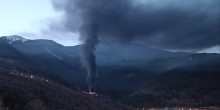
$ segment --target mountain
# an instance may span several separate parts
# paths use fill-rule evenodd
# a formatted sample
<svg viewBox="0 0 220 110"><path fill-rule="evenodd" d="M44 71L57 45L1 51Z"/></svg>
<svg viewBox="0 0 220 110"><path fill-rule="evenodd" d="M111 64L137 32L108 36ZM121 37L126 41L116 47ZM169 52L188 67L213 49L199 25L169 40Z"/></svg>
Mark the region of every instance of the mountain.
<svg viewBox="0 0 220 110"><path fill-rule="evenodd" d="M118 43L110 42L103 42L105 43L100 43L97 47L96 53L97 55L97 61L99 65L115 65L115 63L122 64L126 64L134 62L139 62L144 60L144 62L154 59L159 58L177 56L181 56L190 54L191 53L175 52L171 52L159 49L152 47L132 43L128 45L123 45ZM65 47L51 40L42 39L40 40L26 40L25 42L22 40L18 40L11 42L13 43L7 42L22 53L26 54L28 56L33 55L47 55L63 61L70 64L74 63L76 60L80 58L80 45L76 46L70 46ZM13 36L6 36L2 38L13 39ZM21 39L25 39L26 38L18 37ZM81 63L79 59L77 63Z"/></svg>
<svg viewBox="0 0 220 110"><path fill-rule="evenodd" d="M159 75L146 82L145 81L145 85L143 85L142 89L128 96L123 99L127 104L135 106L144 107L164 107L164 106L168 107L172 107L176 106L181 107L181 106L194 107L200 107L219 106L220 104L220 74L219 72L211 71L198 71L178 70L173 70Z"/></svg>
<svg viewBox="0 0 220 110"><path fill-rule="evenodd" d="M103 42L105 43L100 43L97 47L96 53L97 57L97 62L101 65L113 65L117 64L124 65L130 65L134 64L135 65L145 63L153 59L168 57L179 56L187 55L191 53L177 52L171 52L160 49L158 49L154 47L147 46L139 44L132 43L128 44L123 44L111 42Z"/></svg>
<svg viewBox="0 0 220 110"><path fill-rule="evenodd" d="M160 85L166 84L163 94L158 94L162 98L164 103L159 103L165 106L179 106L181 104L176 102L168 102L174 100L165 100L166 97L172 98L173 97L179 100L183 100L180 98L172 95L172 91L177 91L175 86L173 90L168 88L174 84L179 84L184 89L192 88L195 94L197 93L201 95L200 92L207 92L199 86L188 87L188 83L195 83L192 79L197 78L199 84L204 84L202 80L206 77L208 78L207 82L212 81L213 76L214 75L218 78L220 63L220 54L202 53L172 52L144 45L132 43L127 45L110 42L99 43L96 50L98 70L96 91L100 94L106 95L112 98L120 100L130 105L136 106L143 106L147 105L152 106L158 106L158 97L153 94L144 94L143 96L141 91L149 91L152 93L156 90L160 90L161 86ZM57 82L66 82L72 86L76 86L82 89L87 90L86 72L81 63L80 52L81 45L73 46L63 46L51 40L42 39L40 40L28 40L24 42L19 40L6 44L21 54L33 64L50 77L54 76ZM220 91L215 85L211 86L208 82L205 88L211 91L207 93L214 94ZM188 95L187 91L183 91L183 94L187 94L186 97L190 100L197 100L193 95ZM198 101L191 106L199 106L205 103ZM213 100L207 101L208 105L212 102L217 102L220 100L215 98ZM181 83L177 80L172 81L172 78L186 81L185 83ZM183 75L188 75L189 79L179 78L179 76L186 77ZM161 82L157 79L163 78L161 84L157 82ZM213 103L213 107L219 104L217 103ZM144 96L151 97L140 99ZM216 84L220 82L213 80ZM203 77L198 77L200 73ZM209 95L205 96L213 98L213 97ZM185 102L181 105L187 105ZM177 93L179 96L182 92ZM194 73L198 73L198 75L194 75ZM149 88L152 88L152 92ZM128 100L133 99L135 100Z"/></svg>
<svg viewBox="0 0 220 110"><path fill-rule="evenodd" d="M24 57L21 53L14 48L9 44L2 39L0 39L0 48L1 52L0 50L0 56L6 58L4 57L9 58L20 58Z"/></svg>
<svg viewBox="0 0 220 110"><path fill-rule="evenodd" d="M218 62L220 59L220 54L210 53L193 53L195 54L191 54L180 56L167 57L154 59L150 61L148 67L153 69L158 68L159 68L161 72L164 72L175 69L184 70L195 70L212 71L220 71L218 68L220 66L220 62Z"/></svg>
<svg viewBox="0 0 220 110"><path fill-rule="evenodd" d="M37 65L38 64L33 63L33 61L17 50L10 44L0 38L0 70L2 71L9 72L13 70L21 70L27 72L32 72L37 74L38 75L53 79L60 82L65 83L66 83L66 81L62 81L59 77L54 74L44 74L46 73L44 69Z"/></svg>
<svg viewBox="0 0 220 110"><path fill-rule="evenodd" d="M72 89L62 85L54 82L50 80L43 80L46 78L35 76L37 75L31 75L34 73L26 73L18 71L15 71L8 73L0 70L0 102L1 110L5 108L12 110L67 110L135 110L130 107L124 105L117 101L113 101L107 98L102 97L98 97L89 95L82 92L78 89Z"/></svg>
<svg viewBox="0 0 220 110"><path fill-rule="evenodd" d="M55 74L49 74L44 70L35 65L32 61L29 62L30 59L24 55L21 54L8 43L0 40L0 46L1 52L5 52L4 54L0 54L0 103L1 109L20 110L58 110L62 109L69 110L104 110L133 110L133 108L126 106L119 102L106 97L97 97L86 94L76 87L72 85L68 85L65 81L60 80ZM9 55L13 55L12 57Z"/></svg>
<svg viewBox="0 0 220 110"><path fill-rule="evenodd" d="M80 53L80 45L67 47L61 45L51 40L42 39L40 40L29 40L25 42L20 40L12 42L11 45L20 52L29 58L33 63L38 65L45 69L49 73L54 74L58 76L72 84L79 85L84 88L87 88L86 79L86 73L82 66L81 62ZM142 72L146 72L146 68L147 62L151 61L151 60L160 58L176 56L182 56L190 53L175 53L162 50L154 48L136 44L125 45L109 42L106 43L102 43L98 45L96 53L98 66L101 68L112 67L112 71L117 71L116 65L121 68L129 67L136 68L137 64L139 69L144 71ZM107 73L101 69L102 74L110 74L112 73Z"/></svg>
<svg viewBox="0 0 220 110"><path fill-rule="evenodd" d="M53 74L73 84L81 84L85 86L84 80L79 80L84 78L85 77L85 73L83 77L80 72L79 73L81 67L80 60L78 53L77 48L75 48L65 47L51 40L29 40L25 42L20 41L16 41L10 44L16 49L23 54L33 63L37 65L46 71L50 74Z"/></svg>
<svg viewBox="0 0 220 110"><path fill-rule="evenodd" d="M10 44L14 42L15 41L20 41L25 42L29 40L27 39L26 39L20 36L16 35L11 35L13 36L2 36L2 38L0 39L2 39L9 43Z"/></svg>

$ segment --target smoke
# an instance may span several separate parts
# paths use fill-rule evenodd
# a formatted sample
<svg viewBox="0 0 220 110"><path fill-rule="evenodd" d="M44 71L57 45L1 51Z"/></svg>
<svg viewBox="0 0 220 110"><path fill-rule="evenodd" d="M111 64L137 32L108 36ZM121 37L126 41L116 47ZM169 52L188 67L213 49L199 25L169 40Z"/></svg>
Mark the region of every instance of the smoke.
<svg viewBox="0 0 220 110"><path fill-rule="evenodd" d="M80 33L80 37L83 43L82 54L83 63L87 69L88 75L88 80L90 89L94 87L96 70L96 60L94 52L99 41L110 40L127 43L135 41L162 48L171 49L202 49L218 45L220 45L219 37L220 35L220 4L219 0L186 0L188 1L179 0L111 0L53 0L53 4L56 9L65 13L65 17L62 23L67 31L75 33Z"/></svg>
<svg viewBox="0 0 220 110"><path fill-rule="evenodd" d="M80 34L81 38L85 39L84 40L84 43L82 45L82 49L81 47L82 53L82 61L87 70L87 80L89 88L90 92L91 91L95 90L96 82L97 67L96 62L96 57L94 51L95 53L96 45L97 45L99 41L98 42L97 30L98 32L98 27L92 24L87 24L90 26L82 26Z"/></svg>
<svg viewBox="0 0 220 110"><path fill-rule="evenodd" d="M53 3L56 9L64 12L65 16L62 24L64 24L67 31L83 34L79 31L83 28L87 28L92 27L89 25L95 25L99 27L98 31L95 33L100 41L107 40L112 40L126 43L133 42L139 42L161 48L170 49L178 49L176 50L184 49L188 50L193 49L201 49L208 48L213 46L220 45L220 39L219 41L220 31L220 0L186 0L188 1L177 0L111 0L53 0ZM82 40L85 41L84 37Z"/></svg>

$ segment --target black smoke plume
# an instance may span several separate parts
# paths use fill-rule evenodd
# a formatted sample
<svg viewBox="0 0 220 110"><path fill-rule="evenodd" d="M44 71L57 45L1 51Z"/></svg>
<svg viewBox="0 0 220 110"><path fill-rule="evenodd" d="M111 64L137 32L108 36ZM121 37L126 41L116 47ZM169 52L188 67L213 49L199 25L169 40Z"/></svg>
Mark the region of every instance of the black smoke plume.
<svg viewBox="0 0 220 110"><path fill-rule="evenodd" d="M53 3L56 9L64 12L65 16L63 22L67 31L75 32L79 32L82 28L87 28L92 27L89 25L95 25L99 27L98 31L95 33L100 41L105 40L111 40L128 43L133 41L142 43L154 46L161 48L170 49L184 49L188 50L209 48L213 46L220 45L220 20L220 0L165 0L99 0L53 0Z"/></svg>
<svg viewBox="0 0 220 110"><path fill-rule="evenodd" d="M87 80L89 88L90 91L94 91L95 89L96 83L95 85L96 81L97 68L96 61L96 57L94 51L95 53L96 46L98 43L99 42L98 39L97 35L98 27L92 24L87 24L90 26L86 26L81 28L81 32L80 36L84 39L84 43L83 43L81 48L82 52L82 61L87 70Z"/></svg>
<svg viewBox="0 0 220 110"><path fill-rule="evenodd" d="M83 53L83 62L87 69L88 73L88 80L90 88L94 87L96 70L95 54L94 53L96 46L100 40L111 40L128 43L133 41L167 49L183 49L189 50L209 48L213 46L220 45L220 6L220 0L61 0L53 0L53 4L56 9L64 12L65 16L63 20L64 27L68 31L76 33L80 33L81 40L83 41L83 45L82 49Z"/></svg>

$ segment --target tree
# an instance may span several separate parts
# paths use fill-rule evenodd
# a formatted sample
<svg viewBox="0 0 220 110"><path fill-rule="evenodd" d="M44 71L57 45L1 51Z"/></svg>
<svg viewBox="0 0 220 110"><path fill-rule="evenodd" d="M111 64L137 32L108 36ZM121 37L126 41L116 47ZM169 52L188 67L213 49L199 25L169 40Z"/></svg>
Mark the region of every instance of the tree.
<svg viewBox="0 0 220 110"><path fill-rule="evenodd" d="M33 100L29 102L24 106L24 110L48 110L46 106L42 103L43 102L37 99L35 100Z"/></svg>
<svg viewBox="0 0 220 110"><path fill-rule="evenodd" d="M3 101L1 97L0 98L0 107L1 107L5 106L3 105Z"/></svg>

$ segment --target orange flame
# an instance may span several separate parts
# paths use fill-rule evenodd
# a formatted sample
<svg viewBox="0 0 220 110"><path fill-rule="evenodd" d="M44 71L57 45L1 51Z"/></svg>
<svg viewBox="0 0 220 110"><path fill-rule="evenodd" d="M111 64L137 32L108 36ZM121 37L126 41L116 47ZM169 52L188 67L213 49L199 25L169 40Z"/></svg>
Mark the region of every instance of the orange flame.
<svg viewBox="0 0 220 110"><path fill-rule="evenodd" d="M89 94L92 94L92 92L93 91L89 90Z"/></svg>

